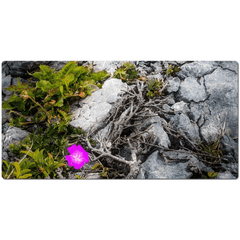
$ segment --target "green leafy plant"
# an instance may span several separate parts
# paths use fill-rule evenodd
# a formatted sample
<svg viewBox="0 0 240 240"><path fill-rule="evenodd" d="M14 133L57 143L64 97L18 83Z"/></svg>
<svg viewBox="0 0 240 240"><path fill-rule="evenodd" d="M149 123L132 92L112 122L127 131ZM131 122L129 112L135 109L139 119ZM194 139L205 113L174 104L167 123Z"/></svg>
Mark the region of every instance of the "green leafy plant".
<svg viewBox="0 0 240 240"><path fill-rule="evenodd" d="M221 149L220 138L220 136L213 144L207 145L203 145L205 144L198 142L200 141L197 141L201 147L203 151L207 152L208 153L213 156L218 157L224 156L223 155L223 153ZM210 161L214 160L212 159L214 158L210 158Z"/></svg>
<svg viewBox="0 0 240 240"><path fill-rule="evenodd" d="M35 163L30 163L28 159L25 159L25 161L23 161L19 164L18 162L14 162L14 163L3 160L2 169L2 176L3 178L7 178L24 179L28 179L32 177L31 169L34 164Z"/></svg>
<svg viewBox="0 0 240 240"><path fill-rule="evenodd" d="M169 76L170 75L175 76L177 72L179 72L181 69L179 67L171 65L169 65L167 71L166 70L166 75Z"/></svg>
<svg viewBox="0 0 240 240"><path fill-rule="evenodd" d="M29 157L20 163L20 173L16 163L15 165L6 161L2 164L3 172L3 177L8 176L8 172L14 171L10 178L55 178L56 174L55 170L59 167L64 167L63 158L68 154L67 147L78 142L79 135L86 135L81 129L73 128L68 124L71 120L70 109L70 103L78 99L84 98L97 88L96 85L101 86L104 80L111 76L104 71L94 73L91 66L87 67L79 66L74 62L69 62L58 72L48 66L42 65L39 67L39 71L30 74L32 77L32 81L30 84L22 83L18 80L17 86L13 85L7 88L8 91L15 91L9 100L4 102L2 106L18 117L10 119L10 125L23 128L28 124L37 124L37 130L30 134L21 142L10 145L9 149L21 159L26 152ZM31 151L28 151L32 142Z"/></svg>
<svg viewBox="0 0 240 240"><path fill-rule="evenodd" d="M83 98L90 94L93 90L93 86L95 86L110 76L107 72L103 71L96 73L94 73L90 67L77 66L76 62L69 62L58 72L48 66L42 65L38 68L42 71L29 74L37 80L37 82L30 84L20 83L19 78L17 86L13 85L9 86L6 90L18 93L17 95L14 93L9 100L3 103L2 108L8 110L13 110L15 109L21 112L21 118L19 117L15 122L11 122L12 125L16 124L17 126L21 125L21 122L26 122L24 117L34 116L31 122L42 122L46 120L50 123L59 125L59 131L62 126L61 125L69 123L72 117L68 113L70 110L70 103L76 98ZM59 121L54 121L57 117Z"/></svg>
<svg viewBox="0 0 240 240"><path fill-rule="evenodd" d="M95 170L101 171L100 172L100 176L103 178L107 178L107 179L109 178L108 174L109 170L109 168L104 167L101 163L97 163L90 169Z"/></svg>
<svg viewBox="0 0 240 240"><path fill-rule="evenodd" d="M122 66L117 69L113 75L114 78L122 79L124 81L131 81L139 78L139 77L138 73L139 74L137 70L135 70L135 65L133 64L128 63L130 62L124 62Z"/></svg>
<svg viewBox="0 0 240 240"><path fill-rule="evenodd" d="M93 140L90 138L89 139L90 144L94 147L96 146L97 142Z"/></svg>
<svg viewBox="0 0 240 240"><path fill-rule="evenodd" d="M161 91L160 90L162 87L162 80L158 81L157 79L155 80L151 80L147 81L148 89L149 90L147 94L148 97L151 98L156 97L154 96L159 96L161 95Z"/></svg>
<svg viewBox="0 0 240 240"><path fill-rule="evenodd" d="M73 128L73 127L69 125L64 127L59 133L57 130L57 126L53 126L49 124L48 123L48 127L46 129L40 128L35 132L28 135L23 141L18 143L19 144L13 144L9 146L9 149L15 154L21 157L23 157L23 151L26 151L31 144L31 142L33 142L32 151L36 151L38 148L46 150L43 154L46 159L48 151L50 153L59 160L63 157L68 153L67 148L67 144L73 144L69 142L76 141L77 141L78 135L83 134L81 130L82 129Z"/></svg>
<svg viewBox="0 0 240 240"><path fill-rule="evenodd" d="M218 172L216 172L210 171L212 172L208 172L208 176L204 176L205 179L211 179L215 178L218 174Z"/></svg>
<svg viewBox="0 0 240 240"><path fill-rule="evenodd" d="M35 169L32 169L33 174L33 178L37 178L35 177L42 178L55 178L57 174L56 174L55 170L60 167L62 167L66 165L67 164L63 163L64 158L63 158L59 161L55 161L53 156L49 153L47 152L48 155L47 158L45 157L43 152L45 151L44 149L40 150L40 152L38 148L35 152L29 151L21 151L24 153L28 155L34 161L35 165L34 164Z"/></svg>
<svg viewBox="0 0 240 240"><path fill-rule="evenodd" d="M75 177L77 177L77 179L83 179L78 175L76 173Z"/></svg>

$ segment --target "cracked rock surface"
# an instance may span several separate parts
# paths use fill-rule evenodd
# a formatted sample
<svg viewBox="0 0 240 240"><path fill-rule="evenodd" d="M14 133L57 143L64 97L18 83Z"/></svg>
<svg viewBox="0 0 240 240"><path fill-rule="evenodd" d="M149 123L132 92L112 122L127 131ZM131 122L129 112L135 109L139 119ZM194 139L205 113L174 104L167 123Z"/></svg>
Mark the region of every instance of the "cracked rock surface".
<svg viewBox="0 0 240 240"><path fill-rule="evenodd" d="M163 157L158 151L153 152L148 158L141 166L139 173L137 177L139 179L186 179L191 177L192 173L187 171L187 167L189 163L189 161L177 163L168 163L167 165ZM183 156L179 156L180 159Z"/></svg>
<svg viewBox="0 0 240 240"><path fill-rule="evenodd" d="M192 101L196 102L196 103L205 101L207 98L208 97L204 86L204 80L202 77L198 82L197 78L193 77L188 77L182 82L181 82L177 97L180 100L182 100L186 102L190 102Z"/></svg>
<svg viewBox="0 0 240 240"><path fill-rule="evenodd" d="M114 104L120 99L120 94L124 92L121 90L127 90L127 84L118 79L110 78L112 79L106 80L102 88L96 91L89 96L84 99L81 103L84 106L76 109L70 113L75 115L70 123L70 125L74 127L81 128L85 131L96 130L104 126L104 122L108 116Z"/></svg>
<svg viewBox="0 0 240 240"><path fill-rule="evenodd" d="M26 136L30 133L26 131L18 128L16 127L9 127L5 134L4 136L3 134L3 149L8 149L10 144L14 143L18 143L16 142L21 141L26 138Z"/></svg>
<svg viewBox="0 0 240 240"><path fill-rule="evenodd" d="M231 137L236 137L238 134L238 76L235 72L228 70L229 69L224 70L218 67L213 73L204 77L205 79L206 90L210 96L206 102L208 106L211 113L211 117L217 125L216 118L215 120L214 116L225 113L226 111L226 119L227 125L226 125L228 133Z"/></svg>
<svg viewBox="0 0 240 240"><path fill-rule="evenodd" d="M222 168L216 178L219 179L236 179L238 176L238 145L237 141L238 133L238 81L239 67L237 62L231 61L138 61L131 61L135 64L140 76L146 77L151 80L159 79L163 79L165 75L164 68L166 68L171 64L175 64L182 69L173 77L169 77L169 86L166 88L169 98L162 107L165 112L161 117L158 111L153 112L159 115L151 118L139 127L134 128L142 131L149 130L144 136L149 134L154 136L157 145L167 148L175 147L169 135L164 129L163 124L170 123L185 134L189 138L194 139L200 142L212 143L217 140L225 123L225 134L221 140L224 151L224 160L221 164ZM98 89L89 96L71 106L71 113L74 115L70 124L74 127L81 128L85 131L96 131L100 138L106 137L111 126L111 122L106 126L105 122L115 105L121 98L122 93L127 89L127 84L118 79L110 78L104 82L102 89ZM202 171L205 175L210 171L214 171L210 168L205 166L203 162L195 157L185 153L181 153L177 150L171 152L165 151L161 153L157 150L148 153L146 159L141 164L137 179L151 179L155 178L168 179L181 179L194 178ZM27 82L29 77L28 72L33 72L42 64L51 66L59 71L68 61L61 61L56 62L47 61L6 61L2 63L2 87L6 88L12 84L17 85L17 76L21 82ZM11 159L8 148L10 144L23 140L30 133L15 127L8 127L9 118L8 113L10 112L2 109L2 134L3 148L2 157L6 159ZM94 61L93 66L93 72L105 70L112 76L116 69L122 65L123 61ZM127 159L131 157L129 147L123 146L120 155ZM8 100L12 92L2 89L2 100ZM94 179L100 178L99 175L89 174L87 178ZM92 64L91 61L81 62L78 62L84 65ZM76 178L74 174L71 178ZM165 158L170 160L168 163Z"/></svg>

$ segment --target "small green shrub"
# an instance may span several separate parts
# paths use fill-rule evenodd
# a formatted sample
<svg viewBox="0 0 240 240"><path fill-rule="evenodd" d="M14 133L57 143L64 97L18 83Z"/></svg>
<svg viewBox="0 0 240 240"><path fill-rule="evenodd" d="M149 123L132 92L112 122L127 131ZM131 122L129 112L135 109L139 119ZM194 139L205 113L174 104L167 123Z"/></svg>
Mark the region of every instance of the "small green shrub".
<svg viewBox="0 0 240 240"><path fill-rule="evenodd" d="M122 79L124 81L131 81L139 78L138 72L139 71L135 70L135 65L133 64L131 64L128 62L124 63L123 64L120 68L117 69L113 75L114 78Z"/></svg>
<svg viewBox="0 0 240 240"><path fill-rule="evenodd" d="M221 149L220 138L220 136L214 143L209 145L205 145L197 141L199 144L202 150L208 153L213 156L218 157L222 157L223 155L223 153ZM210 158L210 161L213 161L214 159L215 158Z"/></svg>
<svg viewBox="0 0 240 240"><path fill-rule="evenodd" d="M100 171L100 174L101 178L107 178L107 179L109 178L108 174L109 172L109 168L104 167L102 164L98 163L97 163L90 169Z"/></svg>
<svg viewBox="0 0 240 240"><path fill-rule="evenodd" d="M11 91L18 92L20 95L13 94L8 101L3 102L2 108L8 110L16 110L21 112L21 116L11 122L11 124L20 127L23 123L27 124L24 117L33 116L35 117L31 121L37 123L46 120L51 124L51 121L59 126L59 130L61 130L63 125L70 122L71 118L68 114L70 110L70 103L75 98L83 98L92 93L92 85L97 85L110 76L107 72L103 71L102 72L94 73L90 67L77 66L74 62L69 62L58 72L48 66L42 65L38 68L42 71L29 74L38 80L36 83L27 84L18 82L17 86L13 85L5 89ZM59 121L53 121L56 117Z"/></svg>
<svg viewBox="0 0 240 240"><path fill-rule="evenodd" d="M58 72L48 66L42 65L39 67L40 71L30 74L36 81L29 84L24 83L20 83L19 78L17 86L12 85L5 90L17 92L11 96L9 100L4 102L2 107L18 116L14 119L10 119L10 125L22 128L27 124L31 124L35 123L38 129L33 133L29 134L23 141L17 144L13 144L9 147L12 153L16 154L21 159L27 153L30 146L32 147L28 154L29 158L25 159L18 165L18 163L11 163L4 161L2 165L2 176L6 179L13 170L14 171L10 178L55 178L56 174L55 170L59 167L66 165L63 163L64 157L68 154L67 147L78 142L78 136L86 134L79 129L73 128L68 124L71 120L70 109L70 103L75 100L84 98L91 93L96 85L102 85L104 80L111 76L104 71L96 73L93 72L91 67L77 66L75 62L69 62Z"/></svg>
<svg viewBox="0 0 240 240"><path fill-rule="evenodd" d="M147 82L148 88L149 92L148 90L147 96L150 98L152 98L156 96L160 96L161 95L161 91L160 90L162 87L162 80L158 81L157 79L155 80L150 80Z"/></svg>
<svg viewBox="0 0 240 240"><path fill-rule="evenodd" d="M46 158L44 155L44 150L43 148L40 152L38 148L35 152L29 151L21 151L21 152L26 154L31 158L26 158L21 161L20 164L17 162L11 163L7 161L3 160L2 173L3 178L23 179L40 178L38 179L47 178L55 178L57 174L56 174L55 170L58 168L67 165L63 163L64 158L61 159L61 161L56 161L50 153L46 153L49 155Z"/></svg>
<svg viewBox="0 0 240 240"><path fill-rule="evenodd" d="M20 164L17 162L11 163L7 161L3 160L2 169L2 177L5 178L21 179L28 179L32 177L31 169L32 167L35 163L30 163L28 159L24 159Z"/></svg>
<svg viewBox="0 0 240 240"><path fill-rule="evenodd" d="M215 178L218 174L218 172L216 172L210 171L212 172L208 172L208 176L204 176L205 179L211 179Z"/></svg>
<svg viewBox="0 0 240 240"><path fill-rule="evenodd" d="M169 65L167 71L166 70L166 75L169 76L170 75L175 76L177 72L179 72L181 69L179 67L171 65Z"/></svg>

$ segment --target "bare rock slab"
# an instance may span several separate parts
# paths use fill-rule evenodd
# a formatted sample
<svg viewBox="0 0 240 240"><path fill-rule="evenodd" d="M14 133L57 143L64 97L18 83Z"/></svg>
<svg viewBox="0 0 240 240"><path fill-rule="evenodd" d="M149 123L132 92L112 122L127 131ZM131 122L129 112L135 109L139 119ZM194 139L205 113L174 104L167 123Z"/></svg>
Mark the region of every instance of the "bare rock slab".
<svg viewBox="0 0 240 240"><path fill-rule="evenodd" d="M205 90L204 84L204 80L202 77L199 82L196 77L188 77L182 82L181 82L177 98L186 102L190 102L192 101L197 102L201 102L206 100L208 96Z"/></svg>
<svg viewBox="0 0 240 240"><path fill-rule="evenodd" d="M213 64L222 68L223 69L227 69L235 72L238 73L239 66L238 62L234 61L216 61L214 62L213 63Z"/></svg>
<svg viewBox="0 0 240 240"><path fill-rule="evenodd" d="M112 78L113 79L106 80L102 88L96 91L89 96L84 99L81 103L83 106L72 111L73 112L70 113L74 115L70 124L71 126L82 129L87 132L91 130L94 131L104 126L104 122L109 115L112 108L115 103L121 98L120 94L125 92L121 90L127 90L127 84L122 82L121 80Z"/></svg>
<svg viewBox="0 0 240 240"><path fill-rule="evenodd" d="M215 70L218 67L214 65L213 62L208 62L200 61L198 62L188 63L181 66L181 70L178 75L182 79L184 79L188 77L193 77L198 78L202 77L207 74L209 74Z"/></svg>
<svg viewBox="0 0 240 240"><path fill-rule="evenodd" d="M9 122L9 111L5 110L2 109L2 124L6 124L4 123Z"/></svg>
<svg viewBox="0 0 240 240"><path fill-rule="evenodd" d="M139 179L187 179L191 177L192 173L187 171L187 169L189 161L177 163L166 163L163 157L159 152L160 151L156 151L150 155L145 162L141 165L139 173L137 177Z"/></svg>
<svg viewBox="0 0 240 240"><path fill-rule="evenodd" d="M217 124L217 123L214 117L222 113L226 112L226 131L231 138L238 136L238 76L235 72L228 70L224 70L218 67L212 74L205 76L205 83L206 89L210 96L208 100L206 101L208 105L211 112L211 116L213 117L213 121Z"/></svg>
<svg viewBox="0 0 240 240"><path fill-rule="evenodd" d="M180 79L177 77L174 78L169 80L169 87L167 87L167 89L169 93L176 92L178 91L180 84Z"/></svg>
<svg viewBox="0 0 240 240"><path fill-rule="evenodd" d="M171 143L167 134L164 130L162 125L162 121L165 121L158 116L156 116L148 119L146 123L141 127L142 132L143 131L147 130L147 132L143 134L143 136L147 136L149 134L153 134L151 135L155 136L156 142L157 144L162 146L166 148L168 148L171 144Z"/></svg>
<svg viewBox="0 0 240 240"><path fill-rule="evenodd" d="M190 112L190 110L187 104L188 103L186 103L182 101L180 102L178 102L174 104L171 108L175 113L185 113L183 114Z"/></svg>
<svg viewBox="0 0 240 240"><path fill-rule="evenodd" d="M2 86L2 90L5 95L9 95L12 94L12 91L8 91L4 89L3 88L7 88L11 85L11 81L12 81L11 75L7 75L9 76L2 77Z"/></svg>
<svg viewBox="0 0 240 240"><path fill-rule="evenodd" d="M218 173L217 177L215 178L218 179L237 179L228 171L227 171L223 173Z"/></svg>
<svg viewBox="0 0 240 240"><path fill-rule="evenodd" d="M4 136L3 137L3 147L4 149L8 149L10 145L14 143L18 143L18 142L23 140L28 136L29 132L26 131L16 127L9 127Z"/></svg>
<svg viewBox="0 0 240 240"><path fill-rule="evenodd" d="M179 129L180 129L191 139L198 140L196 141L201 141L199 134L199 129L196 123L190 121L189 117L183 113L179 115L178 114L174 116L171 120L174 125Z"/></svg>
<svg viewBox="0 0 240 240"><path fill-rule="evenodd" d="M94 61L93 66L93 71L95 72L102 71L106 71L111 74L111 77L115 71L116 71L118 66L119 67L124 63L121 61Z"/></svg>

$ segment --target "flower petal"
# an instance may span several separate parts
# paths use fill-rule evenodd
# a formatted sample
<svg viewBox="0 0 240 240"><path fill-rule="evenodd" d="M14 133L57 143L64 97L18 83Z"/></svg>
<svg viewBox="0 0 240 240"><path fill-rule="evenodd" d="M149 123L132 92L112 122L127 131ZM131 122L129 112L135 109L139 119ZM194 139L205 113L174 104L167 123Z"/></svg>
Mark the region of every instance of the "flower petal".
<svg viewBox="0 0 240 240"><path fill-rule="evenodd" d="M86 152L82 147L81 145L77 145L76 148L78 151L82 152Z"/></svg>
<svg viewBox="0 0 240 240"><path fill-rule="evenodd" d="M70 166L74 166L74 162L73 164L74 158L70 155L68 155L65 157L68 162L69 167Z"/></svg>
<svg viewBox="0 0 240 240"><path fill-rule="evenodd" d="M78 150L77 145L72 145L71 147L67 148L70 154L72 154L76 151Z"/></svg>
<svg viewBox="0 0 240 240"><path fill-rule="evenodd" d="M74 163L74 168L76 169L80 169L84 164L84 162L77 162L79 163Z"/></svg>

